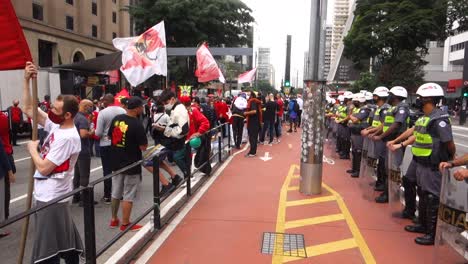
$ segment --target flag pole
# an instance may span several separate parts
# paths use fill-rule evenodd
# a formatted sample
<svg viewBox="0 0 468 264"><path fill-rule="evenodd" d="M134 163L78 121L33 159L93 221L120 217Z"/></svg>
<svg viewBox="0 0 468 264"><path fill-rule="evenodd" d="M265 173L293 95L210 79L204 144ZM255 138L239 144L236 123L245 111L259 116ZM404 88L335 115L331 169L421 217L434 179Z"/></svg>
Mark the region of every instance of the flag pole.
<svg viewBox="0 0 468 264"><path fill-rule="evenodd" d="M33 108L32 106L33 111L32 130L32 141L37 141L37 132L38 128L37 119L38 113L37 100L38 96L37 81L37 76L32 79L32 102ZM20 246L20 252L18 258L18 264L22 264L23 262L24 255L29 225L29 214L23 223L21 239ZM30 170L29 174L30 176L28 182L28 191L26 200L27 204L27 210L31 209L32 205L32 195L34 184L34 180L33 176L35 172L35 164L31 158Z"/></svg>

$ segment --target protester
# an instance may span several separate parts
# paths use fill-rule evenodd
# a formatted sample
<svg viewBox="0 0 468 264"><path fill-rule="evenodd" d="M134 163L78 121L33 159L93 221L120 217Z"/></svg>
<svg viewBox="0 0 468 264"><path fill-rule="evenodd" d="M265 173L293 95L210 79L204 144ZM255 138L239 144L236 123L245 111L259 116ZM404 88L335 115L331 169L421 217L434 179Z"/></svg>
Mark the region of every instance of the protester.
<svg viewBox="0 0 468 264"><path fill-rule="evenodd" d="M7 198L6 187L7 178L9 182L14 183L15 177L12 167L7 154L5 150L4 145L0 139L0 222L2 222L8 218L6 214L7 210L6 206L7 200L9 204L9 198ZM0 228L0 238L4 237L9 235L10 233L6 231L2 231Z"/></svg>
<svg viewBox="0 0 468 264"><path fill-rule="evenodd" d="M166 139L163 145L173 152L173 159L182 171L185 176L189 175L189 164L187 164L185 145L185 139L189 132L190 124L188 111L185 106L178 102L173 91L166 90L161 93L160 99L164 104L166 111L170 111L170 121L168 126L164 127L156 126L155 128L160 131L163 131Z"/></svg>
<svg viewBox="0 0 468 264"><path fill-rule="evenodd" d="M93 155L93 145L94 147L94 153L96 157L101 157L100 150L100 138L95 134L93 134L90 139L90 152L92 157ZM90 121L90 128L95 130L97 126L97 121L99 114L100 109L99 108L95 102L94 103L94 109L92 113L88 118Z"/></svg>
<svg viewBox="0 0 468 264"><path fill-rule="evenodd" d="M20 100L16 99L13 101L13 105L8 108L9 115L11 119L11 126L12 124L11 130L12 142L13 146L18 146L17 141L18 133L20 133L22 125L23 125L23 113L20 107L19 106L19 101Z"/></svg>
<svg viewBox="0 0 468 264"><path fill-rule="evenodd" d="M228 106L225 101L219 98L216 98L215 100L214 107L217 117L219 121L219 124L223 124L227 122L229 118L228 113L229 109ZM227 131L225 126L223 126L222 129L222 134L223 138L227 137Z"/></svg>
<svg viewBox="0 0 468 264"><path fill-rule="evenodd" d="M41 148L40 154L37 150L39 141L32 141L28 143L28 150L36 169L34 176L34 198L37 207L41 206L52 200L68 193L73 190L73 175L74 167L81 149L80 138L73 120L78 111L78 100L72 95L59 95L48 114L39 108L37 121L49 134ZM82 242L70 212L69 199L65 199L34 214L35 222L32 255L32 263L46 262L51 263L59 263L62 257L66 263L79 263L79 255L83 250ZM28 117L32 117L33 108L38 106L30 96L30 78L37 78L37 67L28 61L25 70L23 96L24 111Z"/></svg>
<svg viewBox="0 0 468 264"><path fill-rule="evenodd" d="M246 116L247 124L247 128L249 137L250 149L246 156L247 157L255 157L257 150L257 143L262 121L262 105L260 100L256 98L255 92L251 91L250 96L246 110L243 114Z"/></svg>
<svg viewBox="0 0 468 264"><path fill-rule="evenodd" d="M275 127L277 138L277 142L280 143L280 139L282 134L282 123L284 116L284 103L280 94L278 93L276 96L276 104L278 105L277 114L276 118Z"/></svg>
<svg viewBox="0 0 468 264"><path fill-rule="evenodd" d="M207 118L210 124L210 128L212 128L216 127L217 118L216 115L214 108L207 103L205 98L194 97L192 101L199 109L202 114Z"/></svg>
<svg viewBox="0 0 468 264"><path fill-rule="evenodd" d="M111 147L110 151L112 171L117 171L142 159L142 151L146 150L148 144L145 131L141 122L139 121L138 116L142 114L144 109L144 103L142 99L138 97L131 97L127 102L127 107L126 114L117 115L112 121L107 135L111 140ZM119 230L124 231L130 224L130 217L134 201L136 197L139 183L141 182L141 166L136 166L118 174L112 178L112 216L109 227L112 228L117 228L120 222L118 214L120 204L122 204L122 222ZM134 231L141 229L142 225L135 225L129 230Z"/></svg>
<svg viewBox="0 0 468 264"><path fill-rule="evenodd" d="M80 136L81 146L81 150L79 154L78 159L75 165L75 169L73 181L73 185L74 189L75 189L81 186L84 187L88 186L89 182L91 161L91 141L94 134L94 129L91 128L89 119L86 116L91 114L93 110L93 102L87 99L85 99L80 102L79 106L79 110L74 119L74 123L78 132ZM80 194L76 194L73 198L72 203L79 203L79 206L83 206L83 200Z"/></svg>
<svg viewBox="0 0 468 264"><path fill-rule="evenodd" d="M16 172L16 168L13 155L13 148L10 141L10 137L9 122L8 117L4 113L0 111L0 140L3 144L4 149L14 175ZM9 211L11 195L10 186L10 177L5 177L5 186L4 190L5 196L4 209L5 213L5 219L9 218Z"/></svg>
<svg viewBox="0 0 468 264"><path fill-rule="evenodd" d="M294 132L297 132L297 122L299 107L296 100L294 98L290 98L289 104L288 107L288 111L290 126L289 130L286 132L291 133L292 133L294 127Z"/></svg>
<svg viewBox="0 0 468 264"><path fill-rule="evenodd" d="M241 93L234 101L232 107L233 125L232 123L233 128L234 144L237 149L241 148L244 126L245 117L244 112L247 107L246 93Z"/></svg>
<svg viewBox="0 0 468 264"><path fill-rule="evenodd" d="M110 151L111 147L111 138L109 138L107 134L111 125L111 121L118 115L125 114L125 110L121 106L114 105L114 96L111 94L106 94L103 99L103 104L105 109L101 110L98 116L95 133L96 136L100 137L100 148L101 160L103 172L103 177L104 177L112 172L111 165L111 161L112 159ZM107 204L111 204L112 180L110 179L104 181L104 195L102 201Z"/></svg>
<svg viewBox="0 0 468 264"><path fill-rule="evenodd" d="M299 107L299 108L297 112L297 127L301 127L302 116L303 106L303 101L302 96L301 94L297 94L297 98L296 100Z"/></svg>
<svg viewBox="0 0 468 264"><path fill-rule="evenodd" d="M167 127L170 121L170 117L166 114L164 106L162 103L159 103L155 105L155 113L153 116L152 131L152 135L154 142L155 146L162 143L164 135L163 131L159 131L155 128L158 127Z"/></svg>
<svg viewBox="0 0 468 264"><path fill-rule="evenodd" d="M265 107L264 105L265 110L263 114L263 125L260 137L260 144L265 143L266 146L266 144L270 144L270 145L274 143L275 134L275 130L274 128L275 124L277 107L278 107L275 101L274 102L274 98L273 94L271 94L265 98L266 102ZM269 134L269 143L265 142L264 143L266 134L267 130Z"/></svg>

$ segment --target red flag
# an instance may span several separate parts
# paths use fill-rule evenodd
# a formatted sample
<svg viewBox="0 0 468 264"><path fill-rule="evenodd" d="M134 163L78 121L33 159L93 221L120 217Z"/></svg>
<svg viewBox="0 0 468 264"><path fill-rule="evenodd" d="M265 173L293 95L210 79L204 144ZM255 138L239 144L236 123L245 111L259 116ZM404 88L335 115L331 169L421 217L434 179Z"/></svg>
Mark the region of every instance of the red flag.
<svg viewBox="0 0 468 264"><path fill-rule="evenodd" d="M255 76L256 72L256 68L255 68L251 70L241 74L238 77L238 83L248 83L252 82Z"/></svg>
<svg viewBox="0 0 468 264"><path fill-rule="evenodd" d="M222 82L225 83L224 77L221 72L217 64L209 50L207 44L203 43L199 48L196 53L197 61L197 68L195 74L198 78L198 82L207 82L218 79Z"/></svg>
<svg viewBox="0 0 468 264"><path fill-rule="evenodd" d="M128 90L125 88L123 88L120 92L115 95L114 100L114 105L115 105L119 106L121 101L121 99L125 98L129 98L130 96Z"/></svg>
<svg viewBox="0 0 468 264"><path fill-rule="evenodd" d="M23 32L16 15L10 0L0 0L0 63L0 70L5 70L24 69L27 61L32 61L31 53L30 53L28 45L23 34Z"/></svg>

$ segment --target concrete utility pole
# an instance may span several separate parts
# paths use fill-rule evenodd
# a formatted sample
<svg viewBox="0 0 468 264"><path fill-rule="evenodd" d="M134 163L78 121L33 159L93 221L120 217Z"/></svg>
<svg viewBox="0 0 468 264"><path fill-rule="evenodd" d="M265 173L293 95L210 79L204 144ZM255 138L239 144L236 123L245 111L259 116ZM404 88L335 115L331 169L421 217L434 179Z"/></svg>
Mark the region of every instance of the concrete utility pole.
<svg viewBox="0 0 468 264"><path fill-rule="evenodd" d="M285 76L285 82L291 82L290 74L291 72L291 47L292 37L291 35L287 35L287 42L286 57Z"/></svg>
<svg viewBox="0 0 468 264"><path fill-rule="evenodd" d="M322 27L323 21L326 17L327 0L311 0L311 7L310 29L309 54L311 63L310 70L310 76L305 80L306 86L303 92L304 105L302 117L303 118L302 133L302 147L300 172L301 178L299 191L306 195L320 194L322 190L323 141L324 119L324 102L325 96L323 80L319 80L319 74L320 46L322 34Z"/></svg>

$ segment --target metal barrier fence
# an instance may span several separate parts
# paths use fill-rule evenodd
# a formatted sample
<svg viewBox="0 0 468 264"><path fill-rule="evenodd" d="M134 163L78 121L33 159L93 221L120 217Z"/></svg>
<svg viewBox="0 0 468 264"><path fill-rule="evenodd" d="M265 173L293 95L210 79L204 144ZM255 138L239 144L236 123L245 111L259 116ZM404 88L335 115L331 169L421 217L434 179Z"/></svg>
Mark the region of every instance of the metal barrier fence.
<svg viewBox="0 0 468 264"><path fill-rule="evenodd" d="M85 249L84 253L85 263L90 264L96 264L96 258L100 256L113 245L133 227L151 213L153 213L152 223L154 228L151 235L154 236L162 228L161 217L161 205L171 194L160 197L159 172L159 158L157 153L153 158L153 171L152 175L153 181L153 205L147 209L140 215L136 217L126 229L115 236L101 248L97 250L96 241L96 233L94 199L94 190L96 185L114 177L119 174L131 168L142 165L145 159L136 162L97 180L90 182L87 187L80 187L68 193L50 201L41 206L37 206L11 217L5 221L0 223L0 229L10 225L51 206L69 198L81 192L83 200L84 235ZM210 155L207 161L202 164L192 172L191 167L192 162L191 155L191 148L188 141L185 142L185 154L187 158L188 168L184 172L184 179L181 183L186 183L187 193L187 198L192 196L191 176L202 168L208 163L217 155L218 159L217 165L220 165L223 161L223 149L228 148L227 154L230 155L231 147L231 133L229 123L224 123L210 130L199 136L200 137L204 136L213 132L217 132L218 149L218 153ZM227 146L222 146L223 137L222 132L224 126L227 132L228 142Z"/></svg>

